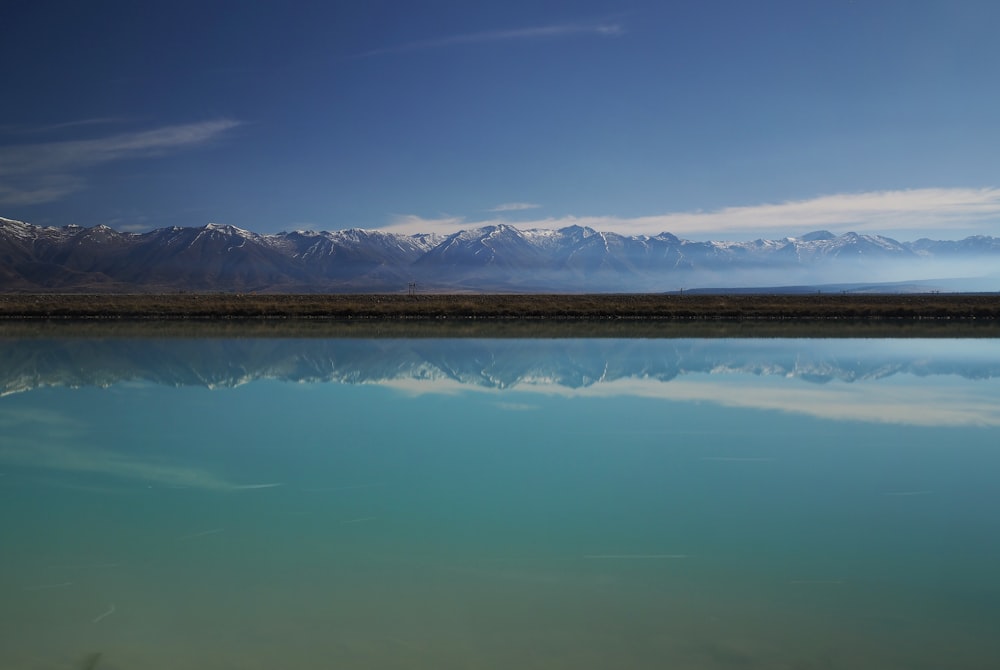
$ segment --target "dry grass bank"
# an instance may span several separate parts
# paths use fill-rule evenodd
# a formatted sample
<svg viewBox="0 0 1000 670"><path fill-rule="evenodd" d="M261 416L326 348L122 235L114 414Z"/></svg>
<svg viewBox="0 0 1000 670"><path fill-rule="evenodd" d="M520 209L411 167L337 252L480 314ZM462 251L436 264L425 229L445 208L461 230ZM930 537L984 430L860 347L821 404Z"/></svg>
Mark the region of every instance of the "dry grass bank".
<svg viewBox="0 0 1000 670"><path fill-rule="evenodd" d="M577 295L339 295L255 295L222 293L218 294L24 295L0 295L0 319L200 319L423 320L458 319L521 320L602 320L606 319L700 321L791 320L840 319L869 321L882 320L1000 320L1000 294L851 295L847 294L773 295L615 295L599 294Z"/></svg>

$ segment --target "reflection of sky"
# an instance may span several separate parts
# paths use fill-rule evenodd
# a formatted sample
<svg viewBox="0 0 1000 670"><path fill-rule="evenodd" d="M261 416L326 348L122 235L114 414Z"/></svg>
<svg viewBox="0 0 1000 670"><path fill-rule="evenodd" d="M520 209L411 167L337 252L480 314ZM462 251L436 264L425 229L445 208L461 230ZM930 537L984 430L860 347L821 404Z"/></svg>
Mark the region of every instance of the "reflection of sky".
<svg viewBox="0 0 1000 670"><path fill-rule="evenodd" d="M189 488L223 492L284 482L291 476L280 449L327 451L334 446L347 461L371 445L417 445L452 439L455 443L534 439L587 433L590 437L565 437L572 441L626 433L675 434L703 431L717 436L738 434L744 442L764 447L771 432L848 432L858 437L905 430L911 443L931 438L931 427L936 440L950 441L957 430L978 431L976 440L1000 425L1000 379L940 373L949 369L976 370L976 362L998 360L995 340L832 341L742 340L637 342L576 340L558 344L573 348L573 362L599 369L617 346L640 346L643 364L659 351L662 359L679 350L694 360L724 360L733 364L677 373L666 380L634 374L623 364L616 374L581 385L566 384L558 375L526 374L501 388L430 373L366 379L356 383L322 381L294 383L263 377L238 386L153 384L139 374L107 387L50 387L8 396L0 401L0 465L69 473L72 477L157 488ZM800 355L823 361L867 360L877 368L880 360L933 361L938 374L893 373L885 376L830 377L821 384L789 373L768 374L767 360ZM536 352L531 341L505 342L488 364L500 366ZM427 352L448 349L490 350L490 342L426 341L419 344ZM737 363L750 360L761 362L744 370Z"/></svg>

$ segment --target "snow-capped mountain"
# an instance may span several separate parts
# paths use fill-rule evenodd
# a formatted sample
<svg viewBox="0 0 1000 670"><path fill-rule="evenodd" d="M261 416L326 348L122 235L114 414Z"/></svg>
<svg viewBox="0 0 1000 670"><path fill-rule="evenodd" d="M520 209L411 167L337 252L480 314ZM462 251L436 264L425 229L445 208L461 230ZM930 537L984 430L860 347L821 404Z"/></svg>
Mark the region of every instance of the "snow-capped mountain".
<svg viewBox="0 0 1000 670"><path fill-rule="evenodd" d="M0 218L0 291L143 291L176 290L307 292L398 292L414 281L424 290L596 292L659 292L706 286L772 286L854 282L882 282L988 276L981 286L964 290L997 291L1000 238L977 236L958 241L919 240L908 244L878 235L817 231L800 237L742 242L684 240L671 234L628 236L575 225L557 230L522 230L507 224L472 229L449 235L407 235L356 229L327 232L300 231L261 235L229 225L163 228L140 234L119 232L107 227L46 227Z"/></svg>

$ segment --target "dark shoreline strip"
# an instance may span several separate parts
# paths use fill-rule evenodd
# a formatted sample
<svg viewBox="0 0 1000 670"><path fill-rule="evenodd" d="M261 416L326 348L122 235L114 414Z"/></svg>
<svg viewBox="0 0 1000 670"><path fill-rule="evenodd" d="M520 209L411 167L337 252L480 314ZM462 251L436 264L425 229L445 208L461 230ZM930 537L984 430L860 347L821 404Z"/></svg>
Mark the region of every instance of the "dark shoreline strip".
<svg viewBox="0 0 1000 670"><path fill-rule="evenodd" d="M1000 294L866 295L771 295L703 296L651 295L253 295L225 294L115 295L0 295L0 337L334 337L338 338L405 337L534 337L545 338L578 337L720 338L729 337L1000 337Z"/></svg>
<svg viewBox="0 0 1000 670"><path fill-rule="evenodd" d="M0 294L0 319L124 319L261 320L284 319L311 320L375 320L380 321L464 319L505 321L578 320L588 321L611 320L662 321L841 320L862 321L937 320L985 321L1000 320L1000 294L840 294L778 295L758 294L706 295L523 294L443 295L354 295L332 294L282 295L212 294L100 294L90 295L46 294L24 295Z"/></svg>

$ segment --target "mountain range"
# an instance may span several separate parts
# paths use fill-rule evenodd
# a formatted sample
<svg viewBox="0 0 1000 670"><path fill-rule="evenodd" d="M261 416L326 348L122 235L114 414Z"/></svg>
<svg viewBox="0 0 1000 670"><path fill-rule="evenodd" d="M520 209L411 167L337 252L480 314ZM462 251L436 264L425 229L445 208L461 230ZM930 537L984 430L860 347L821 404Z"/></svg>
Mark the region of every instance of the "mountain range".
<svg viewBox="0 0 1000 670"><path fill-rule="evenodd" d="M406 235L374 230L302 231L260 234L229 225L162 228L143 233L119 232L105 225L46 227L0 217L0 291L129 292L221 291L289 293L328 292L402 292L407 290L467 292L664 292L705 287L790 286L900 282L918 282L918 289L995 291L1000 283L1000 237L976 236L957 241L920 240L903 242L879 235L817 231L799 237L741 242L685 240L669 233L630 236L579 226L524 230L504 223L447 234Z"/></svg>

